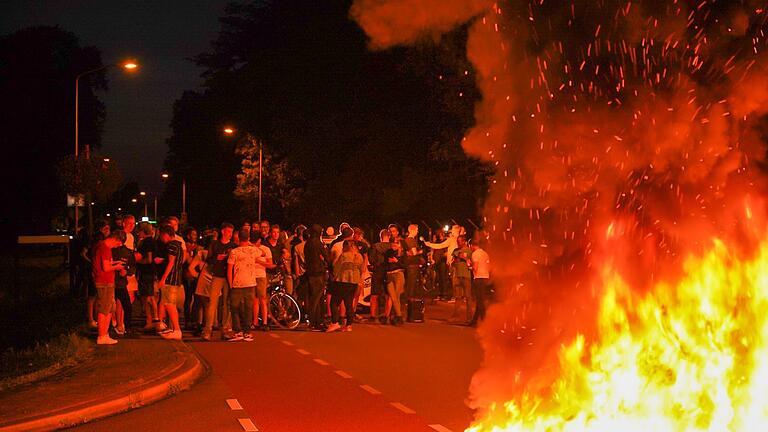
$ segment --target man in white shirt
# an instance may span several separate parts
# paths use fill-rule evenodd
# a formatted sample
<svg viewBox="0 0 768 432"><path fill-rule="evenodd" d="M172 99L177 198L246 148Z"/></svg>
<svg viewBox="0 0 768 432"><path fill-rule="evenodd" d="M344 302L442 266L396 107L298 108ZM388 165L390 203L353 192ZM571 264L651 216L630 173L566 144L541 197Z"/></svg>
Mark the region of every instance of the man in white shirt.
<svg viewBox="0 0 768 432"><path fill-rule="evenodd" d="M484 319L486 311L485 299L489 285L490 277L490 258L487 252L483 249L487 241L482 231L477 231L470 246L472 251L471 258L473 272L472 289L472 293L475 298L476 307L473 317L468 325L476 326L477 322Z"/></svg>
<svg viewBox="0 0 768 432"><path fill-rule="evenodd" d="M258 265L265 264L264 251L258 247L253 245L249 241L248 231L242 230L239 234L239 246L231 250L227 262L227 278L230 286L229 299L234 335L229 341L245 341L249 342L253 340L250 333L255 292L258 283L259 273Z"/></svg>

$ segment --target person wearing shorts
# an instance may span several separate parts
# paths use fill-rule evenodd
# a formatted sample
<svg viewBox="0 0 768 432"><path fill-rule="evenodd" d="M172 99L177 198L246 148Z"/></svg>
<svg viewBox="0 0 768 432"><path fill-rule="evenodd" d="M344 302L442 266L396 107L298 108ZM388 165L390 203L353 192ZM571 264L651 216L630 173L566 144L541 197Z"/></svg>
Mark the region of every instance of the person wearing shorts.
<svg viewBox="0 0 768 432"><path fill-rule="evenodd" d="M184 254L181 242L175 239L173 228L167 225L162 225L159 229L160 234L159 237L160 242L164 244L166 248L165 270L158 280L157 286L161 293L161 302L162 306L165 310L170 322L170 327L160 332L160 334L163 338L171 340L182 340L182 333L179 321L179 309L183 307L184 295L181 271Z"/></svg>
<svg viewBox="0 0 768 432"><path fill-rule="evenodd" d="M112 256L112 249L121 246L122 243L117 233L113 233L104 240L100 241L95 248L93 263L93 277L96 293L96 298L94 306L97 314L97 325L98 331L97 344L102 345L109 345L116 344L118 341L109 336L108 331L115 308L115 278L116 272L124 270L124 263L120 261L113 261Z"/></svg>
<svg viewBox="0 0 768 432"><path fill-rule="evenodd" d="M138 294L141 300L143 308L145 314L146 324L143 329L145 331L157 330L160 322L158 317L157 302L155 295L155 266L153 262L156 246L154 237L154 230L151 224L147 222L141 222L138 228L138 236L139 240L136 252L137 275L138 287Z"/></svg>

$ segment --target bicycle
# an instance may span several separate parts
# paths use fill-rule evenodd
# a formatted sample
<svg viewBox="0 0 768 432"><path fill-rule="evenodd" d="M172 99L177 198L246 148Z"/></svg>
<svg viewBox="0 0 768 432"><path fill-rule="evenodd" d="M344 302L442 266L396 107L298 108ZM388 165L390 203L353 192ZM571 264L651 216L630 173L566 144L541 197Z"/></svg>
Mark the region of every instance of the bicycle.
<svg viewBox="0 0 768 432"><path fill-rule="evenodd" d="M268 282L268 314L270 319L281 328L286 329L294 329L301 323L302 313L298 303L292 296L285 291L284 282L282 274L279 274Z"/></svg>

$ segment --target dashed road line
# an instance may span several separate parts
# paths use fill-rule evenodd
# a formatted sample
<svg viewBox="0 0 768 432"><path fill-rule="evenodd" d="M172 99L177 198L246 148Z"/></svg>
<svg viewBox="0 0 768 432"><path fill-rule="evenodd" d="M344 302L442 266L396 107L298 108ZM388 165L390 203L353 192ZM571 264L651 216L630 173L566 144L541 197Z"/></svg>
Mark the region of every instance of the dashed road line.
<svg viewBox="0 0 768 432"><path fill-rule="evenodd" d="M382 393L381 392L374 388L368 385L364 384L359 386L367 392L373 395L379 395Z"/></svg>
<svg viewBox="0 0 768 432"><path fill-rule="evenodd" d="M440 424L430 424L429 427L438 432L452 432L452 430Z"/></svg>
<svg viewBox="0 0 768 432"><path fill-rule="evenodd" d="M295 350L297 351L297 352L303 355L309 355L310 353L310 352L300 348Z"/></svg>
<svg viewBox="0 0 768 432"><path fill-rule="evenodd" d="M294 344L292 342L285 340L280 341L285 345L288 346L293 346Z"/></svg>
<svg viewBox="0 0 768 432"><path fill-rule="evenodd" d="M226 399L226 403L227 403L231 410L242 410L243 408L237 399Z"/></svg>
<svg viewBox="0 0 768 432"><path fill-rule="evenodd" d="M258 432L258 428L255 425L250 418L241 418L243 419L238 419L238 421L242 427L244 431L249 432Z"/></svg>
<svg viewBox="0 0 768 432"><path fill-rule="evenodd" d="M335 373L341 377L347 379L351 379L352 377L351 375L342 370L336 370Z"/></svg>
<svg viewBox="0 0 768 432"><path fill-rule="evenodd" d="M328 366L329 364L329 363L321 359L317 358L313 360L315 361L315 362L323 366Z"/></svg>
<svg viewBox="0 0 768 432"><path fill-rule="evenodd" d="M415 411L408 407L398 402L391 402L390 405L391 405L395 408L406 414L415 414Z"/></svg>

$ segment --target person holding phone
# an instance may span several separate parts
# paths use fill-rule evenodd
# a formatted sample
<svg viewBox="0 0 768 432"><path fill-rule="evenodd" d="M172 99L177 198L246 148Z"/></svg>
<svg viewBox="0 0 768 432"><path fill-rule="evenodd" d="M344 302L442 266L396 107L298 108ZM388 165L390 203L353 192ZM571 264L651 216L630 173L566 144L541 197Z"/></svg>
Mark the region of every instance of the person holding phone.
<svg viewBox="0 0 768 432"><path fill-rule="evenodd" d="M93 263L93 276L96 292L95 308L97 313L97 327L98 331L97 342L98 345L109 345L116 344L118 341L110 337L108 333L109 326L115 309L115 284L116 272L125 270L125 264L121 261L113 261L112 249L122 246L119 232L114 232L105 239L100 241L95 248Z"/></svg>

